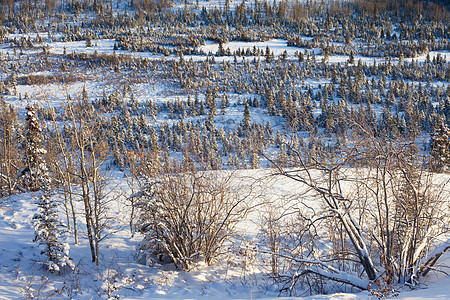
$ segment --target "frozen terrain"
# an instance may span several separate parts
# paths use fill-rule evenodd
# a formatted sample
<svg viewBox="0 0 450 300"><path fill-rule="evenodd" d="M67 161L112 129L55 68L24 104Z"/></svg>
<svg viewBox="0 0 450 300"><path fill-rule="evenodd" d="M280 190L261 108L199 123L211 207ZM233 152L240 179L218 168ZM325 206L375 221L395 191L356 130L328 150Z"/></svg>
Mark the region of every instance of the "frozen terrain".
<svg viewBox="0 0 450 300"><path fill-rule="evenodd" d="M89 250L83 227L81 225L80 245L75 245L69 237L67 241L71 247L70 253L76 266L76 272L63 275L50 274L43 270L40 263L43 259L37 246L33 241L32 218L37 209L35 202L36 194L30 193L2 198L0 205L0 299L37 298L56 297L63 292L75 299L84 299L117 297L127 299L278 299L277 285L264 275L267 266L258 254L249 252L249 256L244 256L232 251L227 252L221 256L217 262L210 266L199 263L188 272L177 271L172 264L143 265L136 260L136 247L141 238L139 234L132 237L128 227L126 195L130 193L127 183L120 172L115 172L111 186L115 186L116 192L123 196L110 206L115 209L109 213L115 217L114 226L110 228L110 235L101 246L101 264L97 266L89 261ZM279 177L273 177L260 181L268 175L268 171L239 171L239 175L248 184L254 184L258 186L254 193L261 195L251 201L271 204L275 207L296 207L296 195L304 195L303 190L293 181ZM397 291L399 295L394 299L448 299L450 292L448 286L450 279L440 273L434 273L414 289L404 287ZM259 207L247 216L240 226L239 232L242 238L248 242L256 242L260 214L264 207ZM368 292L352 293L295 297L291 299L375 299ZM314 208L314 201L306 199Z"/></svg>
<svg viewBox="0 0 450 300"><path fill-rule="evenodd" d="M0 1L0 299L271 299L375 299L382 296L392 299L450 299L450 253L445 252L426 277L419 274L434 250L450 246L449 176L450 154L450 116L450 50L449 15L431 4L400 6L395 2L379 3L375 0L348 1L170 0L58 1L54 11L47 8L56 1ZM160 247L146 256L139 245L149 234L139 232L133 198L143 181L168 176L184 179L190 164L220 177L235 172L229 187L243 195L250 194L243 203L252 210L244 214L211 266L206 264L201 249L188 258L192 269L182 272ZM52 199L58 203L59 219L68 225L73 222L71 211L77 217L79 244L74 243L73 224L62 240L69 244L75 270L52 274L43 267L46 257L34 239L33 218L38 211L37 201L42 195L16 174L30 170L28 141L31 132L38 132L53 181ZM87 188L100 183L103 227L98 264L92 263L86 219L89 209L84 206L80 183L85 177ZM297 182L273 173L304 165L301 160L337 171L328 191L325 171L311 181L321 186L315 193ZM386 246L391 240L395 254L391 256L399 283L379 282L389 277ZM366 289L369 275L360 258L374 259L374 287ZM389 192L381 196L380 166L387 167ZM30 130L27 118L30 106L35 108L39 125ZM318 196L319 190L343 206L334 207ZM434 143L442 126L446 144ZM75 201L73 210L67 205L68 186ZM364 240L357 244L350 236L352 232ZM153 162L160 173L149 172ZM398 10L380 12L396 4ZM166 171L173 162L175 174ZM99 156L99 165L89 159ZM442 182L442 191L432 190ZM216 229L209 220L206 229Z"/></svg>

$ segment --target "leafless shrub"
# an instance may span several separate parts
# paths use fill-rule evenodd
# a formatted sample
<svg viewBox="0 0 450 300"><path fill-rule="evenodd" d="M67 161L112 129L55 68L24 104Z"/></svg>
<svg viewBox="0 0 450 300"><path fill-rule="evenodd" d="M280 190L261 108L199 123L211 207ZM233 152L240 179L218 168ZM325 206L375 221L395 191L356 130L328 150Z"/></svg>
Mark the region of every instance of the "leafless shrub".
<svg viewBox="0 0 450 300"><path fill-rule="evenodd" d="M161 173L147 179L142 191L135 195L141 199L138 205L140 212L140 219L137 225L139 230L146 236L142 244L142 250L147 254L150 249L162 259L166 257L174 262L177 267L184 270L189 270L191 264L197 260L202 259L208 264L212 263L222 251L224 243L235 234L236 225L243 219L250 209L247 200L249 193L242 193L233 181L235 177L233 173L219 173L210 171L184 170L175 166L168 172Z"/></svg>
<svg viewBox="0 0 450 300"><path fill-rule="evenodd" d="M22 270L16 269L17 282L16 286L18 287L23 299L53 299L58 297L62 297L66 291L66 287L65 284L58 288L51 287L51 283L49 278L45 276L40 276L33 274L26 274L21 271Z"/></svg>

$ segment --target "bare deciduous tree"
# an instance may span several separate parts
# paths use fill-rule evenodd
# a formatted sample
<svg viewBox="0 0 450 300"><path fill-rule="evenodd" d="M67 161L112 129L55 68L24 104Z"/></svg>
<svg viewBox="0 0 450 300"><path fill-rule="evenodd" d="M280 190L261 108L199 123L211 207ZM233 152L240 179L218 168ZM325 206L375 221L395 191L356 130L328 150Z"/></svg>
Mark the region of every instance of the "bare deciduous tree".
<svg viewBox="0 0 450 300"><path fill-rule="evenodd" d="M16 176L21 164L19 157L19 151L17 142L19 130L16 113L12 106L8 106L2 96L0 103L0 196L13 194L17 190L25 191L22 187L18 186L16 180Z"/></svg>
<svg viewBox="0 0 450 300"><path fill-rule="evenodd" d="M417 146L414 138L395 138L383 137L364 126L354 123L349 132L352 136L351 142L342 141L331 153L323 153L320 160L305 148L287 143L290 152L295 154L295 160L299 165L294 168L285 168L275 164L277 168L276 174L288 177L307 188L310 194L322 203L322 211L307 211L300 216L311 222L311 236L316 235L316 242L328 240L336 241L330 252L317 249L300 258L297 253L290 256L291 260L301 264L301 271L289 277L289 282L294 283L303 275L312 274L363 289L368 289L367 284L381 276L389 284L400 283L415 284L418 277L426 275L433 267L441 255L449 249L447 240L449 236L447 202L446 181L426 169L428 157L422 155ZM329 221L328 233L315 230L324 224L324 220ZM365 276L360 275L358 269L365 272Z"/></svg>
<svg viewBox="0 0 450 300"><path fill-rule="evenodd" d="M86 224L91 252L92 257L92 261L98 264L99 254L99 244L102 239L102 232L104 228L105 206L105 201L108 201L104 191L107 176L101 168L108 157L109 153L109 148L105 134L102 126L101 117L91 104L80 99L80 100L68 103L64 108L71 124L67 126L70 146L73 154L75 169L71 174L77 177L80 182L81 192L81 197L84 204Z"/></svg>

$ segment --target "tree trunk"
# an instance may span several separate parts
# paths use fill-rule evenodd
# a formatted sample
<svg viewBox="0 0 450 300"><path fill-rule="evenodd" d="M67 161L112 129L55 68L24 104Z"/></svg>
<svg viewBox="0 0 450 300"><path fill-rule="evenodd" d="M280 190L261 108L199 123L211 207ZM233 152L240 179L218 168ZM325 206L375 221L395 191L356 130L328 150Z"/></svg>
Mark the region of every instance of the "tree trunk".
<svg viewBox="0 0 450 300"><path fill-rule="evenodd" d="M68 181L69 197L69 202L71 207L73 223L73 230L75 242L76 245L79 245L78 236L77 222L76 217L76 213L73 200L73 193L71 180L70 175L68 175L69 177Z"/></svg>

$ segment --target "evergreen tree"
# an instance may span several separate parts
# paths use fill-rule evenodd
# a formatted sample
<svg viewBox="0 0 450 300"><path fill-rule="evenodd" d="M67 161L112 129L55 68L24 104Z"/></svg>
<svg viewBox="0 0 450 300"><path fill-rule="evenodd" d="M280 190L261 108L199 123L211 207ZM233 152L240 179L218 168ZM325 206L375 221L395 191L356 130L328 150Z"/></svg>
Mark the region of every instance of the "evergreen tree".
<svg viewBox="0 0 450 300"><path fill-rule="evenodd" d="M440 127L435 130L431 137L431 155L433 158L433 168L438 171L440 171L450 166L450 129L445 125L441 123Z"/></svg>
<svg viewBox="0 0 450 300"><path fill-rule="evenodd" d="M250 133L249 132L251 128L251 122L249 106L248 102L246 101L244 105L244 112L243 116L242 125L243 126L246 133Z"/></svg>
<svg viewBox="0 0 450 300"><path fill-rule="evenodd" d="M45 265L46 269L51 272L63 272L69 270L73 270L75 266L72 260L69 256L69 245L60 241L64 236L65 232L63 223L59 220L57 212L57 204L52 200L48 191L44 191L44 192L37 203L39 210L33 217L33 221L35 230L34 242L39 242L39 246L42 246L41 254L45 254L47 258Z"/></svg>
<svg viewBox="0 0 450 300"><path fill-rule="evenodd" d="M38 212L33 217L35 233L34 241L39 242L39 246L43 246L41 253L47 255L47 260L45 266L49 272L60 272L67 268L71 270L75 267L69 256L69 245L60 241L63 237L65 232L63 223L59 220L57 212L57 203L51 199L51 194L49 189L51 184L51 179L49 175L47 165L43 156L47 152L43 147L42 132L33 107L27 105L26 132L26 167L22 173L23 181L31 191L42 190L42 194L37 203L38 207Z"/></svg>
<svg viewBox="0 0 450 300"><path fill-rule="evenodd" d="M254 169L258 169L259 167L259 156L257 152L252 152L251 155L250 160L251 168Z"/></svg>
<svg viewBox="0 0 450 300"><path fill-rule="evenodd" d="M18 176L22 181L25 187L26 188L31 191L37 191L44 187L49 185L50 181L48 169L43 156L48 152L43 147L42 129L39 124L39 120L37 119L35 110L32 105L28 105L27 108L25 135L25 167L20 171Z"/></svg>

